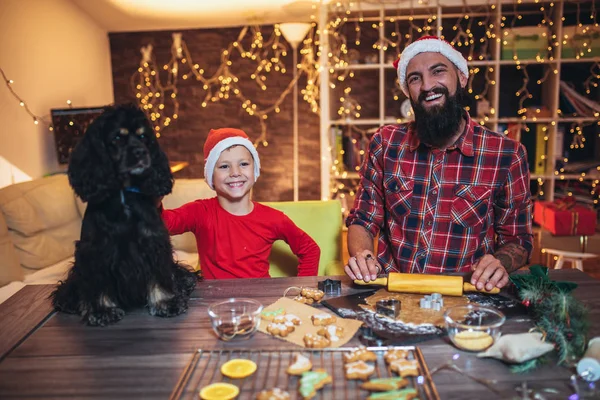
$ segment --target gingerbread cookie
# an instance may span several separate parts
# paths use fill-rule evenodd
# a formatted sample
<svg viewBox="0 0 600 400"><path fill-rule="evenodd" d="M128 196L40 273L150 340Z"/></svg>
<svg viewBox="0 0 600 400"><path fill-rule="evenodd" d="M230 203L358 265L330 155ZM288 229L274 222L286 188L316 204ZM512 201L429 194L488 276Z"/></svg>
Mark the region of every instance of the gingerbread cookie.
<svg viewBox="0 0 600 400"><path fill-rule="evenodd" d="M337 318L334 316L330 314L326 313L322 313L318 314L315 314L311 316L311 320L312 320L314 326L324 326L328 325L333 324L336 322Z"/></svg>
<svg viewBox="0 0 600 400"><path fill-rule="evenodd" d="M320 290L312 288L303 288L301 291L300 296L304 297L308 299L312 299L316 302L319 302L324 296L324 292Z"/></svg>
<svg viewBox="0 0 600 400"><path fill-rule="evenodd" d="M300 318L293 314L286 314L284 315L280 315L274 318L273 321L275 323L283 323L285 324L290 323L297 326L301 324L301 322Z"/></svg>
<svg viewBox="0 0 600 400"><path fill-rule="evenodd" d="M295 328L293 323L276 323L272 322L267 325L266 330L269 333L275 336L278 336L285 337L295 330Z"/></svg>
<svg viewBox="0 0 600 400"><path fill-rule="evenodd" d="M408 389L397 390L385 392L375 393L370 395L366 400L409 400L417 398L417 394L416 390L411 388L406 388Z"/></svg>
<svg viewBox="0 0 600 400"><path fill-rule="evenodd" d="M307 348L324 348L329 346L331 342L330 341L330 340L325 337L319 335L311 334L313 333L308 333L304 336L303 340Z"/></svg>
<svg viewBox="0 0 600 400"><path fill-rule="evenodd" d="M365 361L376 361L378 356L374 353L366 349L366 348L362 346L353 350L349 353L343 354L344 361L347 363L358 361L360 360Z"/></svg>
<svg viewBox="0 0 600 400"><path fill-rule="evenodd" d="M275 317L285 315L286 311L282 308L277 308L279 309L271 310L266 310L262 311L261 316L261 318L267 321L272 321Z"/></svg>
<svg viewBox="0 0 600 400"><path fill-rule="evenodd" d="M416 360L398 359L393 361L389 364L390 370L396 372L402 377L413 376L419 376L418 369L418 364Z"/></svg>
<svg viewBox="0 0 600 400"><path fill-rule="evenodd" d="M312 364L310 359L299 353L295 353L295 359L293 363L287 368L287 373L291 375L300 375L303 373L312 369Z"/></svg>
<svg viewBox="0 0 600 400"><path fill-rule="evenodd" d="M316 391L322 388L326 384L332 383L332 378L328 373L323 370L317 370L315 371L308 371L303 373L300 379L299 384L299 392L303 399L310 399L316 395Z"/></svg>
<svg viewBox="0 0 600 400"><path fill-rule="evenodd" d="M342 336L344 331L343 328L336 325L326 325L328 326L321 327L317 332L318 335L326 337L328 339L332 342L334 342L339 341L341 336Z"/></svg>
<svg viewBox="0 0 600 400"><path fill-rule="evenodd" d="M399 349L390 349L385 352L384 358L385 362L389 365L392 361L399 359L406 359L408 355L408 351L407 350Z"/></svg>
<svg viewBox="0 0 600 400"><path fill-rule="evenodd" d="M291 398L289 393L279 388L274 388L271 390L264 390L258 393L256 400L288 400Z"/></svg>
<svg viewBox="0 0 600 400"><path fill-rule="evenodd" d="M361 360L353 362L344 365L346 379L351 380L355 379L366 380L374 373L375 369L373 365L368 364Z"/></svg>
<svg viewBox="0 0 600 400"><path fill-rule="evenodd" d="M370 391L378 391L376 392L385 391L390 391L399 389L403 388L407 386L409 382L407 380L400 377L394 377L390 378L380 378L372 379L367 382L363 383L361 386L362 389Z"/></svg>
<svg viewBox="0 0 600 400"><path fill-rule="evenodd" d="M303 304L311 305L315 302L314 299L307 298L300 295L298 295L292 299Z"/></svg>

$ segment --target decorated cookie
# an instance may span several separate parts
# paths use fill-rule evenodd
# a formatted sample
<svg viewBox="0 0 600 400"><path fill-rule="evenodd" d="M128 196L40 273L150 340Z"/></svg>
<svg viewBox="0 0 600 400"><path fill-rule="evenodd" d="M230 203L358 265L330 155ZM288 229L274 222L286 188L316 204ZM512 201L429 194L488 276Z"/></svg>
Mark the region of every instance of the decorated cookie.
<svg viewBox="0 0 600 400"><path fill-rule="evenodd" d="M300 295L306 298L312 299L316 302L319 302L324 296L324 292L320 290L312 288L303 288L301 291Z"/></svg>
<svg viewBox="0 0 600 400"><path fill-rule="evenodd" d="M318 326L324 326L328 325L333 324L336 322L337 318L334 316L330 314L326 313L321 313L319 314L315 314L311 316L311 319L313 323L313 325Z"/></svg>
<svg viewBox="0 0 600 400"><path fill-rule="evenodd" d="M384 358L385 362L389 365L392 361L399 359L406 359L408 355L408 351L407 350L399 349L390 349L385 352Z"/></svg>
<svg viewBox="0 0 600 400"><path fill-rule="evenodd" d="M416 360L397 359L393 361L389 364L390 370L396 372L402 377L413 376L419 376L418 369L418 364Z"/></svg>
<svg viewBox="0 0 600 400"><path fill-rule="evenodd" d="M312 369L312 364L310 359L299 353L295 353L295 357L294 362L287 368L287 373L291 375L300 375L303 373Z"/></svg>
<svg viewBox="0 0 600 400"><path fill-rule="evenodd" d="M390 391L399 389L403 388L408 385L409 382L407 380L400 377L394 377L390 378L380 378L372 379L367 382L363 383L361 386L362 389L370 391L375 391L379 392L384 391Z"/></svg>
<svg viewBox="0 0 600 400"><path fill-rule="evenodd" d="M303 340L307 348L323 348L327 347L331 344L330 340L323 336L317 335L311 333L308 333L304 336Z"/></svg>
<svg viewBox="0 0 600 400"><path fill-rule="evenodd" d="M350 380L355 379L368 380L369 376L373 374L376 368L372 365L368 364L361 360L353 362L344 365L346 379Z"/></svg>
<svg viewBox="0 0 600 400"><path fill-rule="evenodd" d="M289 393L279 388L274 388L270 390L264 390L258 393L256 400L288 400L291 398Z"/></svg>
<svg viewBox="0 0 600 400"><path fill-rule="evenodd" d="M376 393L372 393L366 400L409 400L417 398L417 394L416 390L411 388L406 389L398 390Z"/></svg>
<svg viewBox="0 0 600 400"><path fill-rule="evenodd" d="M295 330L294 324L292 323L275 323L273 322L268 324L266 328L267 332L275 336L278 336L285 337Z"/></svg>
<svg viewBox="0 0 600 400"><path fill-rule="evenodd" d="M374 353L361 346L353 350L349 353L343 354L344 361L347 363L358 361L360 360L365 361L376 361L378 356Z"/></svg>
<svg viewBox="0 0 600 400"><path fill-rule="evenodd" d="M341 336L342 336L344 331L343 328L336 325L326 325L328 326L321 327L317 332L318 335L326 337L328 339L332 342L334 342L339 341Z"/></svg>
<svg viewBox="0 0 600 400"><path fill-rule="evenodd" d="M332 378L325 371L321 370L315 371L308 371L303 373L300 379L299 384L299 392L304 400L310 399L316 395L317 390L321 389L324 385L332 382Z"/></svg>
<svg viewBox="0 0 600 400"><path fill-rule="evenodd" d="M309 305L313 304L315 301L314 299L305 297L301 295L298 295L292 299L294 300L301 303Z"/></svg>
<svg viewBox="0 0 600 400"><path fill-rule="evenodd" d="M297 326L301 324L301 322L300 318L293 314L284 314L286 315L281 315L274 318L273 321L275 323L290 323Z"/></svg>
<svg viewBox="0 0 600 400"><path fill-rule="evenodd" d="M279 309L271 310L266 310L262 311L261 316L261 318L267 321L272 321L275 317L285 315L286 311L282 308L277 308Z"/></svg>

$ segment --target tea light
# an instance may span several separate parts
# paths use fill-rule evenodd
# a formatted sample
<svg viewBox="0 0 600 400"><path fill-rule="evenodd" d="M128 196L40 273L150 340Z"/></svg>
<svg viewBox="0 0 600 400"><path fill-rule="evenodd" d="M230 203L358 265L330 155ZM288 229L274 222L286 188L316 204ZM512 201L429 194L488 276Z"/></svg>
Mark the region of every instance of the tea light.
<svg viewBox="0 0 600 400"><path fill-rule="evenodd" d="M579 375L583 379L587 381L592 382L597 381L600 377L600 337L596 337L589 340L588 348L582 359L578 362L577 367L577 371Z"/></svg>

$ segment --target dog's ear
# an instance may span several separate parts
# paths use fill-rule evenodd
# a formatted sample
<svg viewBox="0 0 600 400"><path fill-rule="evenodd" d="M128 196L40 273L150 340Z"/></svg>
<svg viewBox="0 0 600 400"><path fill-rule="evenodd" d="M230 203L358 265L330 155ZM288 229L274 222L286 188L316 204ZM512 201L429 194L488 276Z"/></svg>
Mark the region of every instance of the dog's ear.
<svg viewBox="0 0 600 400"><path fill-rule="evenodd" d="M111 112L112 108L107 108L104 113L99 116L90 124L81 140L71 153L68 168L68 173L69 181L75 192L84 202L99 202L105 199L111 191L119 188L117 176L113 163L107 150L104 135L105 126Z"/></svg>
<svg viewBox="0 0 600 400"><path fill-rule="evenodd" d="M173 185L173 178L167 156L160 148L159 144L155 136L152 137L149 147L151 158L151 165L148 177L141 182L140 187L141 192L155 197L164 196L171 193Z"/></svg>

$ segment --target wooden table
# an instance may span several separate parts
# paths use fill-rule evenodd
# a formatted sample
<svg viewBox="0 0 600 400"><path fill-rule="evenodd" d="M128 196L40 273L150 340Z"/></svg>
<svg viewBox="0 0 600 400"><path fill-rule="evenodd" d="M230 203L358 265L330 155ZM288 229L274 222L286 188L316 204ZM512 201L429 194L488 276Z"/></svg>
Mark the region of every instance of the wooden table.
<svg viewBox="0 0 600 400"><path fill-rule="evenodd" d="M164 319L150 316L143 310L132 312L117 324L102 328L84 326L78 316L55 313L52 309L48 297L53 288L49 286L27 286L0 306L0 398L124 398L167 399L196 348L289 348L295 346L258 332L248 341L232 343L220 342L212 332L207 314L207 305L217 300L237 296L252 297L267 305L279 298L288 286L315 286L320 277L245 280L207 281L199 284L190 303L189 312L176 318ZM572 392L568 382L572 371L565 368L549 365L523 376L512 374L504 364L495 360L477 358L470 353L458 351L448 343L447 337L419 344L430 369L450 361L454 354L461 355L454 364L478 377L494 379L500 394L495 394L483 386L457 373L445 370L434 374L434 381L442 399L482 399L511 398L517 395L514 388L524 381L528 381L530 387L536 389L550 388L559 394L544 393L547 399L568 397ZM578 270L551 271L552 279L577 281L576 297L585 302L590 309L591 335L600 335L600 283ZM523 332L531 328L531 321L526 316L507 320L503 333ZM350 294L366 289L353 287L348 279L343 276L343 294ZM355 337L348 346L360 345Z"/></svg>

